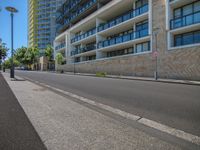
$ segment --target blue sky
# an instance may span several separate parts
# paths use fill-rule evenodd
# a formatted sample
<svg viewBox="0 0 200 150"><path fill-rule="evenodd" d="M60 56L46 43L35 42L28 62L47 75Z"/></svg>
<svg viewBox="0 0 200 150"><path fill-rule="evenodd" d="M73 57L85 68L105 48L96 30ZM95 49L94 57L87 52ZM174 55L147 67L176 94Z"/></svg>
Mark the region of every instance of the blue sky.
<svg viewBox="0 0 200 150"><path fill-rule="evenodd" d="M0 16L0 38L6 43L8 48L10 48L11 30L11 25L10 27L11 20L10 13L5 10L6 5L7 6L11 6L15 7L19 11L18 13L14 15L14 49L18 48L22 46L27 46L27 0L0 0L0 9L1 7Z"/></svg>

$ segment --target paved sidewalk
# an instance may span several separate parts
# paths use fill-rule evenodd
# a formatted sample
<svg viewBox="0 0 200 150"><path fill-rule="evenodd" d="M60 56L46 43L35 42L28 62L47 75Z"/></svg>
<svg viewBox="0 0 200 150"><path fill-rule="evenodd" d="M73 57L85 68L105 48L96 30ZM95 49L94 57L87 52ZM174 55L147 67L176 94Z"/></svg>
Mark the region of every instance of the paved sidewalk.
<svg viewBox="0 0 200 150"><path fill-rule="evenodd" d="M62 96L55 93L46 88L39 86L28 81L18 82L20 81L9 81L8 74L4 74L7 81L14 92L18 100L25 111L28 117L31 121L36 130L39 134L42 139L49 150L117 150L135 150L133 149L142 150L177 150L184 149L181 145L169 143L158 138L141 131L117 120L85 106L75 102L67 97Z"/></svg>
<svg viewBox="0 0 200 150"><path fill-rule="evenodd" d="M147 77L141 77L129 76L125 76L111 75L107 75L104 77L111 78L121 79L134 80L148 81L157 82L172 83L176 84L180 84L195 85L200 86L200 81L196 81L184 80L168 79L164 79L160 78L157 80L153 79L155 78ZM94 74L80 73L76 73L76 75L91 76L97 76ZM64 72L67 74L73 74L75 73L68 72Z"/></svg>
<svg viewBox="0 0 200 150"><path fill-rule="evenodd" d="M1 73L0 74L0 150L44 150L46 149L40 138L21 107L8 85L4 79Z"/></svg>

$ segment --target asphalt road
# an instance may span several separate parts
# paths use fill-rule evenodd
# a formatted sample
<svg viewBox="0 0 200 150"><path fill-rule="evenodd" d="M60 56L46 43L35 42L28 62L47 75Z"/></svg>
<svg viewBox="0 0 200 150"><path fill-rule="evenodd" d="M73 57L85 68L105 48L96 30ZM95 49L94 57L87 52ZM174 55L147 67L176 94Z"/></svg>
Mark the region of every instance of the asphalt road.
<svg viewBox="0 0 200 150"><path fill-rule="evenodd" d="M174 128L182 130L192 134L200 136L200 86L187 85L156 82L147 81L125 80L118 79L102 78L83 76L60 74L50 73L34 72L20 71L16 71L16 75L23 77L27 77L37 81L42 82L54 87L70 92L116 108L118 108L124 111L147 118L156 121Z"/></svg>

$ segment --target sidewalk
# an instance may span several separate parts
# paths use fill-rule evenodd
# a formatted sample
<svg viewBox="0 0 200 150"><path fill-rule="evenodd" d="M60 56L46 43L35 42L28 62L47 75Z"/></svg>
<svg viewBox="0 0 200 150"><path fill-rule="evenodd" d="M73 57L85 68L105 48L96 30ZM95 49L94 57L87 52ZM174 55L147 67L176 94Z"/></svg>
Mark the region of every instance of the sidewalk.
<svg viewBox="0 0 200 150"><path fill-rule="evenodd" d="M38 133L44 143L49 150L135 150L133 149L142 150L178 150L182 149L182 144L176 144L162 140L159 138L146 133L123 122L101 113L94 108L87 107L83 104L78 103L68 97L65 97L53 92L46 88L37 85L28 81L10 81L8 74L3 74L12 89L22 107Z"/></svg>
<svg viewBox="0 0 200 150"><path fill-rule="evenodd" d="M153 79L155 78L147 77L141 77L129 76L125 76L111 75L107 75L104 77L109 78L124 79L131 80L135 80L148 81L157 82L170 83L179 84L194 85L200 86L200 81L196 81L184 80L168 79L164 79L160 78L157 80ZM95 74L83 73L77 73L74 75L90 76L96 76ZM69 74L71 75L75 73L70 72L65 72L65 74Z"/></svg>
<svg viewBox="0 0 200 150"><path fill-rule="evenodd" d="M0 150L46 150L46 149L37 133L24 112L8 85L4 79L1 73L0 74Z"/></svg>

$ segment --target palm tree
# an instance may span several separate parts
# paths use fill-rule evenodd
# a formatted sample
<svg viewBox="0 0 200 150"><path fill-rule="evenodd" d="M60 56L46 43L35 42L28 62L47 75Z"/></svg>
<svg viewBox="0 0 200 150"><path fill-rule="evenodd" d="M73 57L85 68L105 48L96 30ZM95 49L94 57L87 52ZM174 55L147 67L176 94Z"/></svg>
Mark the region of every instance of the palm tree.
<svg viewBox="0 0 200 150"><path fill-rule="evenodd" d="M53 59L52 60L53 56L53 49L51 45L47 45L46 49L45 50L45 56L47 57L48 61L48 69L50 69L50 65Z"/></svg>

